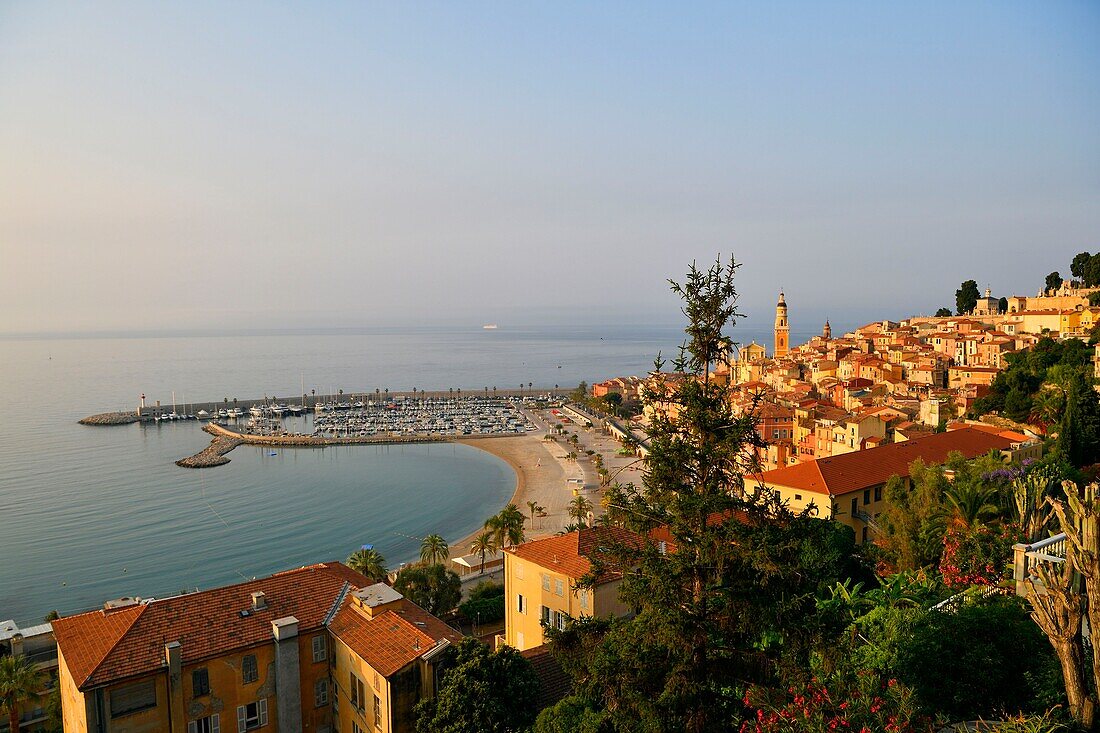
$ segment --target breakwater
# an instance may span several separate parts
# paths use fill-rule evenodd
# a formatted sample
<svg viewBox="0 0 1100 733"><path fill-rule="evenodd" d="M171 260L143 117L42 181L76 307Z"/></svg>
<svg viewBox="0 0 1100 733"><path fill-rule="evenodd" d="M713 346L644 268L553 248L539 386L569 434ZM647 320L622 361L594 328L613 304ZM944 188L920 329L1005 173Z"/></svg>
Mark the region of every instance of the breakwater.
<svg viewBox="0 0 1100 733"><path fill-rule="evenodd" d="M211 444L195 455L176 461L176 465L187 468L205 468L223 465L231 460L225 455L244 442L240 437L218 434L214 433L214 437Z"/></svg>
<svg viewBox="0 0 1100 733"><path fill-rule="evenodd" d="M77 421L84 425L119 425L140 422L152 422L155 418L176 412L182 415L196 415L200 410L214 415L220 410L236 408L246 412L252 407L260 407L276 403L295 406L312 411L319 405L328 405L353 401L388 401L410 399L453 399L467 397L489 397L515 399L549 394L558 397L566 397L573 388L552 387L526 387L522 389L497 389L493 388L399 391L372 391L338 392L334 394L312 394L289 396L270 396L253 399L225 398L215 401L176 403L157 401L150 405L141 406L137 404L130 410L122 409L90 416Z"/></svg>
<svg viewBox="0 0 1100 733"><path fill-rule="evenodd" d="M456 442L460 437L463 442L504 437L515 437L515 435L503 434L469 435L457 436L453 434L419 434L415 435L393 434L380 434L367 436L328 437L296 435L259 435L233 431L214 422L204 426L202 430L214 436L211 444L195 455L176 461L176 465L187 468L204 468L220 466L231 461L225 455L238 446L244 444L270 446L303 447L317 447L364 444L382 445Z"/></svg>

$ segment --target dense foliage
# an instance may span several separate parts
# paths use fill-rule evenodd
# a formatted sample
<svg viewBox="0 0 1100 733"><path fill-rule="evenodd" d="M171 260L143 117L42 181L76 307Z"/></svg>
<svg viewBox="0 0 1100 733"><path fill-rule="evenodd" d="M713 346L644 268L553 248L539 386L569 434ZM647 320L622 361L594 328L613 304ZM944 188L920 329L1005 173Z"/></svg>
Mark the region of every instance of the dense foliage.
<svg viewBox="0 0 1100 733"><path fill-rule="evenodd" d="M465 638L455 648L452 659L442 676L435 696L419 703L416 708L418 733L520 733L528 730L535 718L535 707L538 690L538 679L528 662L515 649L504 647L495 653L475 638Z"/></svg>
<svg viewBox="0 0 1100 733"><path fill-rule="evenodd" d="M404 568L398 574L392 587L411 601L429 612L436 615L452 611L461 599L461 581L456 573L439 564L428 565L418 564Z"/></svg>
<svg viewBox="0 0 1100 733"><path fill-rule="evenodd" d="M977 284L975 280L967 280L962 283L960 287L956 292L956 314L963 315L971 313L975 309L980 293Z"/></svg>

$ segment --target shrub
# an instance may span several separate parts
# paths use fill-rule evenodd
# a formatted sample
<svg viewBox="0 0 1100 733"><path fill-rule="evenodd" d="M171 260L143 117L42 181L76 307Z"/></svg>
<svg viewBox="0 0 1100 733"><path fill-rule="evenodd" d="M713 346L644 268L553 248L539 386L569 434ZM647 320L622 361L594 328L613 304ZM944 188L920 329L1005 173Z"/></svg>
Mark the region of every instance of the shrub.
<svg viewBox="0 0 1100 733"><path fill-rule="evenodd" d="M505 615L505 599L503 595L498 595L464 602L458 608L460 614L471 622L486 623L502 620Z"/></svg>

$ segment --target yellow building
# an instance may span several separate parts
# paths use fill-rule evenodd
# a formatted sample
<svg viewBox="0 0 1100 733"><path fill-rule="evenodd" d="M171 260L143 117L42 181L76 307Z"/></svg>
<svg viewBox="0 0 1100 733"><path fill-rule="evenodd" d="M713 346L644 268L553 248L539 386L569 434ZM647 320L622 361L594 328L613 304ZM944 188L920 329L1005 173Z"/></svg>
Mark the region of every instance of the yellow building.
<svg viewBox="0 0 1100 733"><path fill-rule="evenodd" d="M607 574L591 589L579 589L576 584L592 570L591 558L610 538L624 543L637 537L626 529L593 527L528 542L505 550L506 626L503 642L521 651L541 646L544 642L543 626L564 628L567 620L584 616L629 615L630 609L619 600L618 593L621 577L617 574Z"/></svg>
<svg viewBox="0 0 1100 733"><path fill-rule="evenodd" d="M996 450L1007 459L1031 458L1041 453L1041 444L1022 435L984 426L980 428L969 426L961 429L802 463L765 472L756 476L763 486L773 491L795 511L814 505L818 517L833 519L853 528L858 542L870 541L876 518L883 508L883 487L895 475L907 481L910 463L919 458L927 464L943 464L951 453L958 452L969 460Z"/></svg>
<svg viewBox="0 0 1100 733"><path fill-rule="evenodd" d="M414 730L413 707L422 699L434 696L438 664L444 657L444 651L463 637L441 621L409 601L391 587L380 583L349 594L349 599L328 625L334 641L333 680L334 704L338 712L336 729L342 733L361 733L365 731L380 731L384 733L410 733Z"/></svg>
<svg viewBox="0 0 1100 733"><path fill-rule="evenodd" d="M339 678L334 651L344 652L352 642L333 636L328 623L357 603L355 593L378 586L340 563L326 563L296 569L245 583L147 602L127 598L105 604L103 609L57 620L53 625L57 642L63 718L65 733L153 733L220 733L224 731L313 731L354 730L355 712L338 698L346 689ZM393 690L384 685L382 702L388 724L369 730L404 731L410 728L393 726L408 700L393 701ZM449 639L435 619L426 634ZM435 649L421 640L424 655ZM419 621L428 615L417 608ZM401 609L413 605L402 599Z"/></svg>

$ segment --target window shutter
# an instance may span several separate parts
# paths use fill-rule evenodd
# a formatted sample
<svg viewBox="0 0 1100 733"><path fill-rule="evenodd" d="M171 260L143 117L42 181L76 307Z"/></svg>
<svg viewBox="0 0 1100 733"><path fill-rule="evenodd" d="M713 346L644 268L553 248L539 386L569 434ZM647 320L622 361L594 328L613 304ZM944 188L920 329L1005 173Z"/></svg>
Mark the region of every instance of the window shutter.
<svg viewBox="0 0 1100 733"><path fill-rule="evenodd" d="M197 733L197 721L189 721L187 725L188 729L188 733Z"/></svg>
<svg viewBox="0 0 1100 733"><path fill-rule="evenodd" d="M258 706L260 726L266 725L268 721L267 712L267 703L266 699L262 699L258 701Z"/></svg>
<svg viewBox="0 0 1100 733"><path fill-rule="evenodd" d="M246 718L247 720L247 711L245 706L238 706L237 709L238 729L238 733L246 733L247 727Z"/></svg>
<svg viewBox="0 0 1100 733"><path fill-rule="evenodd" d="M211 733L220 733L220 714L215 714L210 717L211 727L210 726Z"/></svg>

